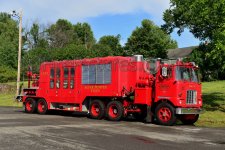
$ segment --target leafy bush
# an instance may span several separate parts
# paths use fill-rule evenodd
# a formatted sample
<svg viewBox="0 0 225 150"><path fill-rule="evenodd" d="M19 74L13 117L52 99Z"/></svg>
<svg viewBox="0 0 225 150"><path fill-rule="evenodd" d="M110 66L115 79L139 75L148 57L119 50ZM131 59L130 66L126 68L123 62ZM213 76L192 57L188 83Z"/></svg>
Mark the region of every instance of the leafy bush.
<svg viewBox="0 0 225 150"><path fill-rule="evenodd" d="M6 66L0 65L0 81L1 83L11 81L15 81L17 76L16 70L12 68Z"/></svg>

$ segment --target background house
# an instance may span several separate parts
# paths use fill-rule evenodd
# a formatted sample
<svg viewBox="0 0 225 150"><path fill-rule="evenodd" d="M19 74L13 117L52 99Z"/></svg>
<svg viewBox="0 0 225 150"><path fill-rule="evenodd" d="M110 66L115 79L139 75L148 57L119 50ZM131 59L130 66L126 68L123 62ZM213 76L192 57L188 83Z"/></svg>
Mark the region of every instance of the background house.
<svg viewBox="0 0 225 150"><path fill-rule="evenodd" d="M197 49L197 46L193 46L189 47L179 48L174 49L170 49L166 50L168 51L167 53L168 59L172 59L185 58L189 56L196 47Z"/></svg>

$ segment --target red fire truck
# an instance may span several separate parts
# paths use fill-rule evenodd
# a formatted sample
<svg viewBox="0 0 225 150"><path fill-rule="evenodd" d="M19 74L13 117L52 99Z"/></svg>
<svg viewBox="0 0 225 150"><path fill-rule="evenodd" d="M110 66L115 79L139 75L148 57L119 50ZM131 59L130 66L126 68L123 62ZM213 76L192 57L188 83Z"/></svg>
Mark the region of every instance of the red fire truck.
<svg viewBox="0 0 225 150"><path fill-rule="evenodd" d="M100 119L107 118L108 120L117 121L127 116L134 116L141 119L145 119L146 123L155 120L158 124L165 125L173 125L178 118L185 124L194 124L198 119L199 115L202 111L202 100L201 87L197 75L197 66L192 62L187 63L177 60L174 64L166 63L159 59L150 61L144 60L142 55L136 55L131 57L111 56L107 57L78 60L71 60L48 62L41 63L39 76L28 70L28 77L33 80L32 87L28 81L28 88L24 88L21 95L17 97L25 105L25 112L30 113L35 113L44 114L51 110L73 111L82 112L87 112L92 119ZM36 79L37 75L40 78Z"/></svg>

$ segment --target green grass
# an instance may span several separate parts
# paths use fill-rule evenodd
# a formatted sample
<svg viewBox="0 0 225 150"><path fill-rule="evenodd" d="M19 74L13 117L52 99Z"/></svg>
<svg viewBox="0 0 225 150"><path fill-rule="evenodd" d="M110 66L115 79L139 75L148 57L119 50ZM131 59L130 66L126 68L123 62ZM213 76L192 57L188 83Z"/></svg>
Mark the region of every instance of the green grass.
<svg viewBox="0 0 225 150"><path fill-rule="evenodd" d="M1 82L0 86L6 85L4 86L4 90L0 91L0 106L9 106L18 107L22 107L22 103L18 103L15 99L16 89L16 82L7 82L9 83L4 83L2 84ZM25 82L24 85L27 86L27 82Z"/></svg>
<svg viewBox="0 0 225 150"><path fill-rule="evenodd" d="M22 104L17 102L16 100L15 102L15 93L9 93L7 94L0 94L0 106L11 106L18 107L22 107Z"/></svg>
<svg viewBox="0 0 225 150"><path fill-rule="evenodd" d="M194 124L198 126L209 127L225 127L225 81L215 81L213 82L206 82L202 83L203 101L203 108L205 109L205 113L200 115L199 121Z"/></svg>

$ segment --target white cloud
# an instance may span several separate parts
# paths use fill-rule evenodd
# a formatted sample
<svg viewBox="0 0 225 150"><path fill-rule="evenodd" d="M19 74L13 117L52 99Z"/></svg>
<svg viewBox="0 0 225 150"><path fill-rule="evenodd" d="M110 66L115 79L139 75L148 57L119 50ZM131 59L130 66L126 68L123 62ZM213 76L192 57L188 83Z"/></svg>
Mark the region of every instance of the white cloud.
<svg viewBox="0 0 225 150"><path fill-rule="evenodd" d="M6 11L8 12L12 10L18 10L22 8L24 12L24 17L27 19L37 19L46 23L47 20L53 22L59 18L63 18L68 19L72 21L77 21L84 20L91 17L95 17L108 14L112 15L121 14L127 14L140 12L144 12L150 14L153 18L157 19L158 16L161 21L162 14L165 9L169 7L169 0L0 0L0 11Z"/></svg>

